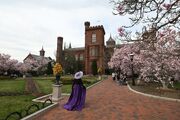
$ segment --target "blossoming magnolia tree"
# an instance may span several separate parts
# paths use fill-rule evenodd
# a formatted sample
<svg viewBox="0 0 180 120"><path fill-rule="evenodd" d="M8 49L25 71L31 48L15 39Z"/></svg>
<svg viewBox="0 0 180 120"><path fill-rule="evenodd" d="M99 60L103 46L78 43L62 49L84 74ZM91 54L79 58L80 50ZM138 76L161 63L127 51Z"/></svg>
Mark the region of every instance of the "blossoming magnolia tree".
<svg viewBox="0 0 180 120"><path fill-rule="evenodd" d="M44 71L46 70L47 66L45 65L47 65L49 61L47 61L47 60L43 58L39 61L32 59L26 59L26 61L24 61L25 66L29 67L28 70L37 72Z"/></svg>
<svg viewBox="0 0 180 120"><path fill-rule="evenodd" d="M140 66L141 62L139 56L139 54L140 50L138 46L139 46L139 45L135 43L130 43L132 44L126 44L121 48L116 48L114 49L114 53L110 60L110 62L108 62L109 67L112 68L117 69L115 70L120 70L120 72L124 74L130 75L132 74L131 67L131 63L132 65L133 63L134 69L135 74L138 74L140 70ZM129 55L133 53L134 54L134 58L133 62L132 64L131 62L130 57Z"/></svg>
<svg viewBox="0 0 180 120"><path fill-rule="evenodd" d="M36 61L32 60L28 60L24 63L16 61L18 60L12 59L11 60L11 56L6 54L1 54L0 52L0 75L2 75L7 74L7 75L11 74L15 72L20 72L18 73L24 74L29 71L31 70L36 71L41 67L47 64L49 62L45 60L42 60L40 63Z"/></svg>
<svg viewBox="0 0 180 120"><path fill-rule="evenodd" d="M176 33L176 31L169 28L167 28L163 30L158 32L156 42L149 43L142 41L124 45L122 48L113 50L115 51L109 63L108 64L110 68L120 69L124 72L128 74L130 73L130 64L131 62L127 54L134 53L134 59L133 64L135 69L134 70L135 73L139 74L140 77L147 82L152 80L153 81L155 80L160 82L164 88L167 88L170 79L175 76L176 73L180 72L180 39L177 39L178 33ZM149 49L151 48L147 46L152 46L155 48L151 49ZM155 44L153 45L150 44Z"/></svg>
<svg viewBox="0 0 180 120"><path fill-rule="evenodd" d="M11 73L12 73L12 72L17 70L17 67L18 61L14 59L10 59L11 56L9 55L4 54L0 54L0 74L8 73L6 74Z"/></svg>
<svg viewBox="0 0 180 120"><path fill-rule="evenodd" d="M157 41L158 42L154 43L155 50L154 51L146 50L142 50L141 55L141 59L144 61L143 66L141 70L141 76L146 80L150 79L150 78L154 80L155 79L162 83L163 87L166 88L169 83L171 78L174 78L176 74L180 72L180 40L176 39L178 35L175 30L169 29L171 28L167 28L157 33Z"/></svg>
<svg viewBox="0 0 180 120"><path fill-rule="evenodd" d="M140 64L140 70L139 74L144 80L148 81L156 79L158 81L162 83L163 87L167 87L169 78L174 77L174 74L178 73L180 68L179 63L179 43L176 38L177 34L175 30L171 30L173 29L180 30L180 0L110 0L114 5L113 14L117 15L129 17L130 21L131 21L130 25L119 27L118 31L120 38L127 41L132 41L130 33L132 32L127 32L126 28L130 28L140 23L144 25L143 29L141 34L141 32L136 35L138 35L136 41L140 45L132 44L131 45L138 47L140 52L135 54L134 58L138 57L139 62L136 62ZM128 68L129 65L123 63L122 61L124 60L129 63L126 59L128 55L120 53L124 50L124 46L121 50L117 50L112 57L110 64L109 62L110 67L114 67L118 66L120 68ZM132 63L135 65L137 63ZM134 52L131 48L132 52Z"/></svg>
<svg viewBox="0 0 180 120"><path fill-rule="evenodd" d="M31 71L31 66L29 64L25 64L21 62L17 63L19 64L16 64L17 69L22 75L26 75L24 74L27 73L30 69Z"/></svg>

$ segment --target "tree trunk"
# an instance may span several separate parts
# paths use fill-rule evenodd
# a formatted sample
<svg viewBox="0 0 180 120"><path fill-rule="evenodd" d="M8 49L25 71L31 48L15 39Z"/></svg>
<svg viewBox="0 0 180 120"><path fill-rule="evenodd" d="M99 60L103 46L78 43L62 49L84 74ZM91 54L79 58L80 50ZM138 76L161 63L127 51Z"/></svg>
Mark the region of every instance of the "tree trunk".
<svg viewBox="0 0 180 120"><path fill-rule="evenodd" d="M168 88L166 82L162 80L161 81L163 88L163 89L167 89Z"/></svg>

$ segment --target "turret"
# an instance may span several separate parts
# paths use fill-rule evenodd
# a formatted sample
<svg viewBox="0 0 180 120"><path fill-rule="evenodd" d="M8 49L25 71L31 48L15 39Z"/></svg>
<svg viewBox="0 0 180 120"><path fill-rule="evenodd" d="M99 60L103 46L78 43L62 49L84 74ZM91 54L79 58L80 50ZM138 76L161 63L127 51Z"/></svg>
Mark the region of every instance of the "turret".
<svg viewBox="0 0 180 120"><path fill-rule="evenodd" d="M106 43L107 47L115 47L116 44L115 41L111 36L111 34L107 42Z"/></svg>
<svg viewBox="0 0 180 120"><path fill-rule="evenodd" d="M43 46L42 49L40 51L40 56L44 57L45 53L44 48L43 50Z"/></svg>

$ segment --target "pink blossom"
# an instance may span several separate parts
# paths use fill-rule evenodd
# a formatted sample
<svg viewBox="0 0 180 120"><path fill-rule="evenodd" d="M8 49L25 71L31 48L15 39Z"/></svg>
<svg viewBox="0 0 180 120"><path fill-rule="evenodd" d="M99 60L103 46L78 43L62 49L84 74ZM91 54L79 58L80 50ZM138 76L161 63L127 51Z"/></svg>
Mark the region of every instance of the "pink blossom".
<svg viewBox="0 0 180 120"><path fill-rule="evenodd" d="M139 74L140 78L145 81L159 81L165 88L169 83L169 81L168 81L171 77L175 77L176 73L180 73L180 57L178 52L179 52L180 45L178 41L177 42L176 37L178 34L176 31L169 28L166 28L158 33L157 36L157 40L155 44L154 42L154 48L153 50L149 49L150 44L146 42L141 42L129 44L126 44L122 47L114 50L114 53L109 63L108 62L109 67L116 69L120 69L124 72L128 74L131 74L131 68L130 70L131 62L129 58L127 54L134 53L134 57L133 61L134 71L137 74ZM120 32L124 30L120 29L119 29Z"/></svg>
<svg viewBox="0 0 180 120"><path fill-rule="evenodd" d="M159 37L163 37L165 35L163 33L159 33Z"/></svg>
<svg viewBox="0 0 180 120"><path fill-rule="evenodd" d="M119 48L115 49L114 53L110 60L108 64L110 68L119 69L121 69L122 72L128 74L126 75L131 75L131 63L132 63L130 59L129 54L134 53L135 53L134 59L133 63L135 67L136 66L134 70L136 70L133 72L138 73L140 71L140 69L139 71L140 65L138 59L139 59L138 54L135 54L139 52L139 49L135 48L139 45L131 44L127 44L125 45L121 48Z"/></svg>
<svg viewBox="0 0 180 120"><path fill-rule="evenodd" d="M171 6L171 4L167 4L165 2L162 6L167 10L169 10Z"/></svg>
<svg viewBox="0 0 180 120"><path fill-rule="evenodd" d="M118 27L118 32L121 37L125 35L125 29L121 27L119 29Z"/></svg>
<svg viewBox="0 0 180 120"><path fill-rule="evenodd" d="M119 29L118 27L118 32L124 32L126 30L124 28L120 27Z"/></svg>
<svg viewBox="0 0 180 120"><path fill-rule="evenodd" d="M124 6L121 4L119 4L117 8L117 10L119 14L123 14L124 12Z"/></svg>

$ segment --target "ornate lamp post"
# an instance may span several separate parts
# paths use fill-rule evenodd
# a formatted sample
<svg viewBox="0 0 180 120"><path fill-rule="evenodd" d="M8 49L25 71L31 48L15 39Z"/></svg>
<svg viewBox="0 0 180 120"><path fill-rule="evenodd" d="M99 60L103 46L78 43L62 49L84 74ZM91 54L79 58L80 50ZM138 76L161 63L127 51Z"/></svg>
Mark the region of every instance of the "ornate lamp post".
<svg viewBox="0 0 180 120"><path fill-rule="evenodd" d="M132 84L134 87L135 83L134 76L133 64L133 60L134 54L129 54L129 55L131 62L131 66L132 78Z"/></svg>

